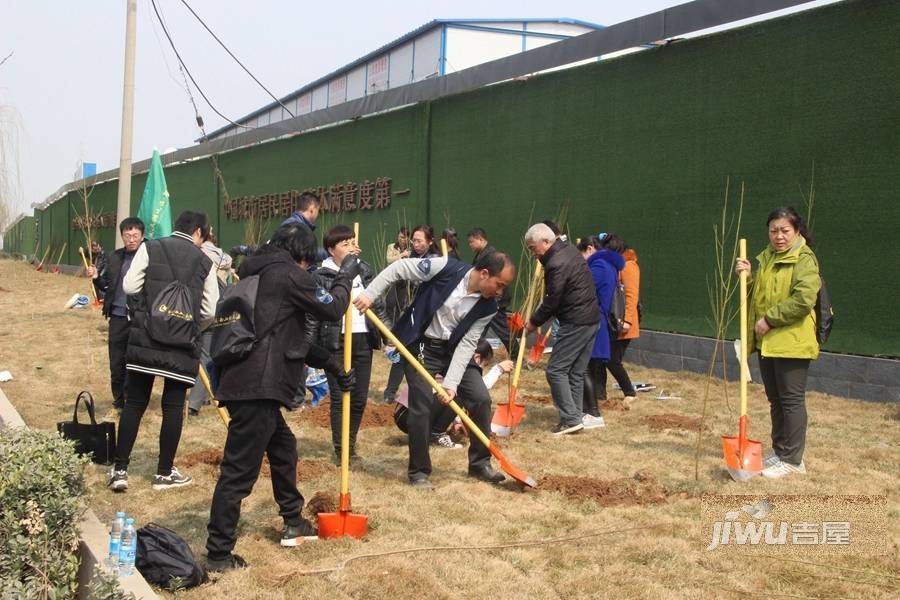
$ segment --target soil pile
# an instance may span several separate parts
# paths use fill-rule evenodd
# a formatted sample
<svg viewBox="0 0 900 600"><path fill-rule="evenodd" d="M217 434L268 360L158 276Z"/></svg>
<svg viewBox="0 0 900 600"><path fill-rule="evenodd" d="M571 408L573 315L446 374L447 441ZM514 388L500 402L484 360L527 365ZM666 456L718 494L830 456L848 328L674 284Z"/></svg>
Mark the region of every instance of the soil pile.
<svg viewBox="0 0 900 600"><path fill-rule="evenodd" d="M338 511L338 497L336 493L331 491L319 491L314 494L305 505L304 512L311 518L317 518L320 513L333 513Z"/></svg>
<svg viewBox="0 0 900 600"><path fill-rule="evenodd" d="M694 418L672 413L661 414L644 416L640 419L654 431L661 431L675 429L679 429L689 431L698 431L700 427L700 418Z"/></svg>
<svg viewBox="0 0 900 600"><path fill-rule="evenodd" d="M309 481L334 471L335 467L329 461L302 459L297 461L297 475L298 481ZM216 468L220 465L223 459L223 451L216 449L204 449L179 458L179 463L187 467L192 467L198 465L204 465ZM264 457L260 472L260 476L271 478L271 471L268 459Z"/></svg>
<svg viewBox="0 0 900 600"><path fill-rule="evenodd" d="M378 404L371 401L367 403L361 424L361 428L395 426L393 416L395 408L395 404ZM330 402L329 398L324 398L315 408L306 408L298 413L300 420L308 422L319 427L331 429Z"/></svg>
<svg viewBox="0 0 900 600"><path fill-rule="evenodd" d="M624 399L619 398L615 399L600 400L598 404L601 410L618 411L629 411L631 408L631 402L625 402Z"/></svg>
<svg viewBox="0 0 900 600"><path fill-rule="evenodd" d="M184 456L179 458L177 462L186 467L191 467L197 465L206 465L214 467L218 467L221 463L223 458L223 454L222 450L216 449L205 449Z"/></svg>
<svg viewBox="0 0 900 600"><path fill-rule="evenodd" d="M580 500L587 499L592 500L603 506L621 506L659 504L666 502L667 492L651 473L639 470L633 477L610 480L603 480L585 477L571 476L546 476L539 481L539 489L557 491L571 499Z"/></svg>
<svg viewBox="0 0 900 600"><path fill-rule="evenodd" d="M334 471L335 467L329 462L320 460L300 459L297 463L296 469L298 481L306 481L313 480L321 476ZM271 477L271 469L267 458L264 458L260 473L264 477Z"/></svg>
<svg viewBox="0 0 900 600"><path fill-rule="evenodd" d="M540 395L522 394L518 394L518 401L526 404L532 403L539 404L552 405L553 403L552 396L548 395Z"/></svg>

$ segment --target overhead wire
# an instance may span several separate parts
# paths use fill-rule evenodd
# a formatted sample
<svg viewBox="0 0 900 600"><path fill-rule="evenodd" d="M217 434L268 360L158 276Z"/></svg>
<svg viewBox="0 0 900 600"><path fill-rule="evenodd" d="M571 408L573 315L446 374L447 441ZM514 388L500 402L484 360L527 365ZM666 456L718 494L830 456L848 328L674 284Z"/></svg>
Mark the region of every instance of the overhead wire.
<svg viewBox="0 0 900 600"><path fill-rule="evenodd" d="M293 117L296 115L277 97L241 62L225 44L210 28L188 3L186 0L181 0L182 3L208 32L231 57L271 98Z"/></svg>
<svg viewBox="0 0 900 600"><path fill-rule="evenodd" d="M151 0L151 4L158 21L161 26L170 46L184 71L200 95L211 109L219 116L234 126L246 129L253 129L252 127L236 122L225 115L215 107L206 95L186 65L175 45L171 35L160 14L156 0Z"/></svg>
<svg viewBox="0 0 900 600"><path fill-rule="evenodd" d="M186 69L179 57L179 71L182 77L184 89L194 110L196 123L204 140L207 136L203 119L187 80ZM230 199L224 177L220 169L216 153L210 155L216 178L221 187L222 193L226 202ZM165 29L165 24L164 19L161 13L157 11L157 17L161 26ZM153 0L154 8L156 10L155 0ZM169 73L170 77L174 78L170 71ZM168 64L166 61L166 67L168 71Z"/></svg>

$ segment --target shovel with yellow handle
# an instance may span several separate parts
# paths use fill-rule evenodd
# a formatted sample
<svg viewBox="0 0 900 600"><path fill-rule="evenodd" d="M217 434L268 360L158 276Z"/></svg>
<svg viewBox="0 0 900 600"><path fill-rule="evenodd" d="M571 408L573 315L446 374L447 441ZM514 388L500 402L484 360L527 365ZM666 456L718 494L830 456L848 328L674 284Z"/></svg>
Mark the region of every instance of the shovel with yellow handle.
<svg viewBox="0 0 900 600"><path fill-rule="evenodd" d="M205 368L202 363L199 366L199 377L207 392L211 402L216 409L227 429L230 423L230 416L227 409L218 403L213 393L208 375Z"/></svg>
<svg viewBox="0 0 900 600"><path fill-rule="evenodd" d="M318 536L323 539L346 537L363 538L367 532L367 516L351 513L351 498L349 490L350 425L350 391L342 391L341 468L339 504L338 512L332 513L319 513L318 518ZM344 342L343 367L346 372L352 368L352 322L354 306L350 303L345 313L344 320ZM354 223L354 236L358 244L359 228L358 223Z"/></svg>
<svg viewBox="0 0 900 600"><path fill-rule="evenodd" d="M499 403L492 419L491 426L492 432L501 437L508 437L523 419L525 412L525 405L517 402L518 385L521 372L527 339L527 329L523 326L517 352L516 364L510 383L509 395L506 403ZM528 292L523 310L524 323L528 322L534 307L539 280L542 275L542 266L538 261Z"/></svg>
<svg viewBox="0 0 900 600"><path fill-rule="evenodd" d="M424 367L409 351L371 310L366 310L366 317L371 321L384 337L390 341L406 360L441 397L444 401L448 401L448 405L460 418L472 434L478 438L498 461L501 469L510 476L526 486L534 488L538 484L528 474L512 465L501 452L497 446L485 435L458 404L449 397L443 387L437 383Z"/></svg>
<svg viewBox="0 0 900 600"><path fill-rule="evenodd" d="M747 438L748 421L747 410L748 358L747 283L748 273L741 270L740 275L740 402L741 411L739 422L739 432L737 437L729 436L722 436L723 451L726 469L735 481L744 482L761 473L762 469L762 445L760 441L752 440ZM746 261L746 239L739 239L739 258Z"/></svg>

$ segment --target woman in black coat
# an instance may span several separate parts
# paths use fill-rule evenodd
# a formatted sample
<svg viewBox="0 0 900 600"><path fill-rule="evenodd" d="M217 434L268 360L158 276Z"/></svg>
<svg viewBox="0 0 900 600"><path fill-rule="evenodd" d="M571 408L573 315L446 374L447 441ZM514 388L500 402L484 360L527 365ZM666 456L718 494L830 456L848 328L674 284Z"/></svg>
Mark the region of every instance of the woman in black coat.
<svg viewBox="0 0 900 600"><path fill-rule="evenodd" d="M295 546L305 539L317 539L317 530L300 515L304 500L296 485L297 450L295 438L281 413L281 406L290 406L304 363L324 369L335 377L342 391L353 389L353 372L344 372L339 358L308 342L304 334L304 324L308 313L332 322L344 314L349 303L351 282L359 273L358 259L351 255L342 264L329 293L318 287L307 267L314 263L317 249L313 234L304 226L289 225L278 228L270 242L244 261L239 274L241 278L258 275L259 281L254 318L258 341L244 361L223 368L216 398L228 408L231 417L219 477L212 500L207 545L209 570L220 571L243 567L247 563L233 552L241 502L250 492L259 474L264 454L269 458L274 496L285 523L281 546Z"/></svg>

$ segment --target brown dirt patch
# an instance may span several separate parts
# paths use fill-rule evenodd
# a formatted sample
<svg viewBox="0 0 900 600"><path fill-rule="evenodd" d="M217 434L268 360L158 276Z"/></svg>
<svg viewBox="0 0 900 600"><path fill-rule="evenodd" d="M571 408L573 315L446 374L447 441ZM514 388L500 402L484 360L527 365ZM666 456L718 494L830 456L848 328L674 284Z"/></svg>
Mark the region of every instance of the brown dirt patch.
<svg viewBox="0 0 900 600"><path fill-rule="evenodd" d="M305 505L304 510L310 518L317 518L320 513L333 513L337 511L338 507L338 494L332 491L319 491L314 494Z"/></svg>
<svg viewBox="0 0 900 600"><path fill-rule="evenodd" d="M309 481L331 472L335 469L329 461L302 459L297 461L297 475L298 481ZM178 462L186 467L190 467L198 465L205 465L217 468L221 463L224 456L222 450L207 449L192 453L180 458ZM271 474L270 466L267 458L264 457L260 472L261 476L269 478Z"/></svg>
<svg viewBox="0 0 900 600"><path fill-rule="evenodd" d="M598 404L601 410L608 411L629 411L631 407L630 403L626 403L623 399L609 399L600 401Z"/></svg>
<svg viewBox="0 0 900 600"><path fill-rule="evenodd" d="M319 460L299 459L296 468L298 481L307 481L315 479L321 476L335 471L334 465L327 461ZM264 458L260 473L264 477L271 477L271 472L268 460Z"/></svg>
<svg viewBox="0 0 900 600"><path fill-rule="evenodd" d="M199 464L217 467L221 464L223 457L223 452L219 449L205 449L178 458L179 463L186 467L191 467Z"/></svg>
<svg viewBox="0 0 900 600"><path fill-rule="evenodd" d="M539 395L523 394L519 394L518 399L527 404L532 403L548 405L553 405L552 395Z"/></svg>
<svg viewBox="0 0 900 600"><path fill-rule="evenodd" d="M360 428L377 427L395 427L393 416L395 408L393 403L385 405L369 402L366 406ZM299 413L299 419L320 427L330 429L331 425L330 416L330 402L329 398L325 398L314 408L307 408Z"/></svg>
<svg viewBox="0 0 900 600"><path fill-rule="evenodd" d="M546 476L539 481L539 489L557 491L569 498L577 500L590 499L603 506L620 506L658 504L666 502L667 491L656 479L653 475L645 471L638 471L633 477L610 480L604 480L585 477L569 476Z"/></svg>
<svg viewBox="0 0 900 600"><path fill-rule="evenodd" d="M700 425L700 418L694 418L672 413L663 413L665 414L650 415L644 416L640 419L654 431L661 431L675 429L679 429L689 431L699 431Z"/></svg>

